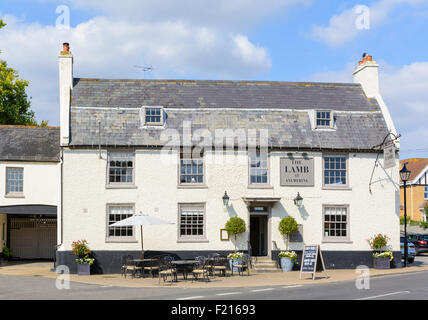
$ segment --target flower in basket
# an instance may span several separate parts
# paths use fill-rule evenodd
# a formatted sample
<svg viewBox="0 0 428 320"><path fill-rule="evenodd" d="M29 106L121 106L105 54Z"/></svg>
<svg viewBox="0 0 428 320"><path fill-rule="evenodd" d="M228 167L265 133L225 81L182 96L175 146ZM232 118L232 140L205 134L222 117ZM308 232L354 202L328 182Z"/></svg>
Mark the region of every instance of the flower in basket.
<svg viewBox="0 0 428 320"><path fill-rule="evenodd" d="M387 251L385 252L379 253L375 253L374 252L373 257L378 258L389 258L391 262L393 259L393 253L391 251Z"/></svg>
<svg viewBox="0 0 428 320"><path fill-rule="evenodd" d="M228 259L242 259L243 257L243 253L241 252L234 252L236 253L232 253L227 256Z"/></svg>
<svg viewBox="0 0 428 320"><path fill-rule="evenodd" d="M72 249L74 254L81 258L89 255L91 252L88 247L87 242L86 240L77 240L79 241L74 241L72 244Z"/></svg>
<svg viewBox="0 0 428 320"><path fill-rule="evenodd" d="M295 251L282 251L278 254L279 258L288 258L293 261L295 261L297 257L297 255Z"/></svg>
<svg viewBox="0 0 428 320"><path fill-rule="evenodd" d="M390 238L386 235L379 234L367 240L369 243L372 250L381 250L387 247L389 239Z"/></svg>
<svg viewBox="0 0 428 320"><path fill-rule="evenodd" d="M80 264L87 264L91 265L93 264L95 259L93 258L89 258L89 257L87 254L86 256L82 258L76 259L76 262Z"/></svg>

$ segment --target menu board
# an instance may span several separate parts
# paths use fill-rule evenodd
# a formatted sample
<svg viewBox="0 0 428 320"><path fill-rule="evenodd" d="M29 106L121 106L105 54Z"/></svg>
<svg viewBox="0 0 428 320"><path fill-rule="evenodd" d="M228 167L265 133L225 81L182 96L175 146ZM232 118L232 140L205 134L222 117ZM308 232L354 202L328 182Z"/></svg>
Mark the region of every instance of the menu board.
<svg viewBox="0 0 428 320"><path fill-rule="evenodd" d="M300 276L300 280L302 273L309 273L313 274L313 279L315 279L315 273L318 271L325 271L325 267L323 259L321 250L319 245L306 245L304 247L301 266Z"/></svg>

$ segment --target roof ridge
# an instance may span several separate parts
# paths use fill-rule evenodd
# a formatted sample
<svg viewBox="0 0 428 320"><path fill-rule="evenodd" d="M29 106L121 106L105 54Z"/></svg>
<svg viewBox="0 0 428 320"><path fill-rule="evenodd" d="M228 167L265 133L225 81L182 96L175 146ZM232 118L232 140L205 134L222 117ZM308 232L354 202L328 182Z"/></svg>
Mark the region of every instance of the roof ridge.
<svg viewBox="0 0 428 320"><path fill-rule="evenodd" d="M122 79L92 78L82 78L76 77L72 79L79 81L96 82L141 82L154 83L158 82L163 83L215 83L219 84L223 83L246 84L251 84L255 85L260 84L264 85L266 84L299 85L308 85L331 86L347 86L358 87L362 85L358 83L346 83L324 82L297 81L280 81L258 80L206 80L184 79Z"/></svg>
<svg viewBox="0 0 428 320"><path fill-rule="evenodd" d="M27 128L44 129L60 129L60 126L47 126L43 127L39 126L23 125L0 125L0 128Z"/></svg>

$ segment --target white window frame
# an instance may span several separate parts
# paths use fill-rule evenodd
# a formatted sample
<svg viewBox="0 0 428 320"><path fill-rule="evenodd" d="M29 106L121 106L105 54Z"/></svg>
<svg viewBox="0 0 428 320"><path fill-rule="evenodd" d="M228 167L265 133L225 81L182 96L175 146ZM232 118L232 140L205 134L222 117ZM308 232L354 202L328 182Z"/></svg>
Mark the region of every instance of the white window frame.
<svg viewBox="0 0 428 320"><path fill-rule="evenodd" d="M208 242L206 235L206 228L207 224L206 217L206 207L205 203L178 203L178 215L177 219L178 223L177 237L177 242ZM181 235L182 223L181 225L182 217L182 212L186 210L198 212L198 211L202 214L203 222L202 231L202 235Z"/></svg>
<svg viewBox="0 0 428 320"><path fill-rule="evenodd" d="M350 242L350 214L349 205L326 204L322 206L322 241L325 242ZM337 223L336 221L334 222L330 221L328 222L327 223L325 219L326 215L326 210L330 208L337 209L344 209L346 212L346 236L326 236L325 224L328 223Z"/></svg>
<svg viewBox="0 0 428 320"><path fill-rule="evenodd" d="M109 150L107 156L107 162L106 183L107 187L118 187L135 186L135 171L136 167L135 154L135 150ZM110 168L111 170L110 162L113 161L119 161L121 160L112 160L112 154L130 155L130 157L125 160L127 162L131 160L133 165L132 168L132 181L130 182L110 182ZM122 170L119 167L118 170ZM114 155L113 158L114 159Z"/></svg>
<svg viewBox="0 0 428 320"><path fill-rule="evenodd" d="M249 152L248 155L248 181L249 187L263 187L270 186L270 153L266 151L266 167L254 168L251 167L253 161L253 157L256 157L261 159L257 161L263 161L265 160L260 158L260 152L258 151L256 152ZM266 170L267 172L267 181L265 182L252 182L252 170Z"/></svg>
<svg viewBox="0 0 428 320"><path fill-rule="evenodd" d="M348 189L350 188L349 175L349 154L323 154L322 159L322 177L323 189ZM326 158L338 158L336 157L345 158L345 165L346 175L345 173L346 184L337 184L325 183L326 175L326 170L335 171L341 171L344 169L330 169L332 168L326 169L325 166L326 166L325 162Z"/></svg>
<svg viewBox="0 0 428 320"><path fill-rule="evenodd" d="M424 186L424 199L427 200L428 200L428 186Z"/></svg>
<svg viewBox="0 0 428 320"><path fill-rule="evenodd" d="M142 122L144 125L149 127L152 126L156 127L163 126L165 122L165 116L164 107L162 106L143 106L142 109ZM146 113L148 109L153 110L158 109L160 110L160 114L158 115L152 115L157 117L158 116L160 117L160 121L158 122L153 122L147 121L147 117Z"/></svg>
<svg viewBox="0 0 428 320"><path fill-rule="evenodd" d="M193 153L189 155L182 152L181 151L178 155L179 158L178 163L178 182L179 186L184 187L202 187L206 186L206 179L205 156L205 152L198 158L193 158ZM182 176L191 176L194 174L182 174L182 161L202 161L202 174L196 173L195 176L202 176L202 182L182 182L181 180Z"/></svg>
<svg viewBox="0 0 428 320"><path fill-rule="evenodd" d="M114 207L119 208L121 207L125 207L132 208L132 214L129 215L134 215L135 213L135 204L133 203L110 203L106 205L106 242L133 242L131 243L137 242L136 235L136 228L131 226L132 230L132 236L110 236L110 209ZM131 228L129 227L112 227L115 228ZM116 222L118 221L113 221Z"/></svg>
<svg viewBox="0 0 428 320"><path fill-rule="evenodd" d="M315 128L318 129L330 129L334 128L334 120L333 111L331 110L315 110ZM326 112L330 113L330 117L328 118L318 118L318 113L326 113ZM318 124L318 121L329 121L329 125L324 125Z"/></svg>
<svg viewBox="0 0 428 320"><path fill-rule="evenodd" d="M23 197L24 195L24 168L22 167L6 167L5 170L5 197ZM8 185L11 180L9 180L8 170L22 170L22 191L8 191ZM19 182L21 180L19 179L14 179L13 181Z"/></svg>

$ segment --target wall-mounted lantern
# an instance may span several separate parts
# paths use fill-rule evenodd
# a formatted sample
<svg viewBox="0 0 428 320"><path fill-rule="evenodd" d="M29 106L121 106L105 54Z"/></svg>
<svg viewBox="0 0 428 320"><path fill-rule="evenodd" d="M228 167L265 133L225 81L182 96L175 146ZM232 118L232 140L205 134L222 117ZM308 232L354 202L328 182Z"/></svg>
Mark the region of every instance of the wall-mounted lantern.
<svg viewBox="0 0 428 320"><path fill-rule="evenodd" d="M303 199L300 195L300 194L299 192L297 196L294 200L294 204L298 207L301 207L302 205Z"/></svg>
<svg viewBox="0 0 428 320"><path fill-rule="evenodd" d="M223 199L223 202L224 206L228 207L226 206L228 206L230 197L228 196L226 190L225 193L222 199Z"/></svg>

